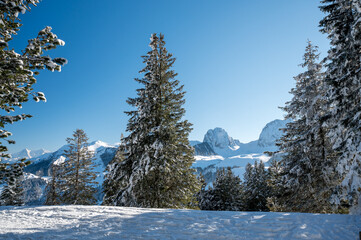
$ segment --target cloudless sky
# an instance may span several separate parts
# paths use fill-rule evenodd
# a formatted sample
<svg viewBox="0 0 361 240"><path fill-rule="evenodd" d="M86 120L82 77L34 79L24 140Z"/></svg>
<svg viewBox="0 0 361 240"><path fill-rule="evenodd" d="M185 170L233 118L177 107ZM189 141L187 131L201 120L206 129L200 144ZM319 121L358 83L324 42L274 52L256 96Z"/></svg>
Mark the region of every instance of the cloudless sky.
<svg viewBox="0 0 361 240"><path fill-rule="evenodd" d="M307 39L320 47L321 54L324 58L329 46L327 38L319 32L318 24L323 15L318 8L320 2L312 0L257 0L253 1L239 0L180 0L65 0L61 1L45 0L24 15L20 15L23 25L11 44L18 52L25 47L28 39L36 37L38 31L50 25L54 33L66 42L65 46L49 52L51 57L66 57L69 62L60 73L44 71L38 76L35 89L44 92L48 101L44 103L36 103L30 100L18 113L23 112L33 114L33 118L13 124L9 129L17 143L9 148L10 152L15 152L25 148L55 150L65 144L65 139L70 136L76 128L83 128L91 140L100 140L110 143L119 142L120 135L125 132L128 117L123 112L131 108L125 102L127 98L136 96L136 89L140 87L133 79L142 76L138 73L144 66L140 57L150 51L148 46L151 33L164 33L166 42L166 47L177 59L173 67L186 91L186 117L193 125L194 129L190 136L190 140L202 140L207 130L216 127L222 127L234 138L244 142L256 140L265 124L275 119L283 118L283 112L278 108L291 98L289 91L294 85L293 77L302 71L300 67Z"/></svg>

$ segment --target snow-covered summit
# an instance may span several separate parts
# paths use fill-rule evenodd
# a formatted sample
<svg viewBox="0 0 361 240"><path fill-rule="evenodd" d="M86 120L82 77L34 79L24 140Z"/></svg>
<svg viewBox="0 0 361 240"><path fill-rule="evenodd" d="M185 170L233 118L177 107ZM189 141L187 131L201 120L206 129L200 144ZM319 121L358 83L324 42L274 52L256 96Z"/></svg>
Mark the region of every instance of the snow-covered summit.
<svg viewBox="0 0 361 240"><path fill-rule="evenodd" d="M110 147L114 147L114 145L111 145L102 141L98 140L90 143L89 142L88 149L88 150L94 152L99 148L103 147L106 148Z"/></svg>
<svg viewBox="0 0 361 240"><path fill-rule="evenodd" d="M16 161L22 159L29 159L38 157L42 155L50 152L50 151L43 149L35 150L31 150L26 148L18 152L11 154L11 158L9 159L10 163L12 161Z"/></svg>
<svg viewBox="0 0 361 240"><path fill-rule="evenodd" d="M228 147L233 148L237 145L232 137L230 137L226 131L223 129L218 127L213 129L208 130L204 137L203 143L204 142L206 142L211 146L215 148L219 148L223 149L228 148Z"/></svg>
<svg viewBox="0 0 361 240"><path fill-rule="evenodd" d="M277 119L267 124L263 129L259 137L258 141L258 145L262 147L265 147L274 146L276 141L282 137L283 133L280 129L285 128L286 124L290 122L290 120L281 120Z"/></svg>
<svg viewBox="0 0 361 240"><path fill-rule="evenodd" d="M12 154L11 153L11 158L13 159L17 159L24 158L28 159L32 157L31 154L31 150L30 150L26 148L16 153Z"/></svg>

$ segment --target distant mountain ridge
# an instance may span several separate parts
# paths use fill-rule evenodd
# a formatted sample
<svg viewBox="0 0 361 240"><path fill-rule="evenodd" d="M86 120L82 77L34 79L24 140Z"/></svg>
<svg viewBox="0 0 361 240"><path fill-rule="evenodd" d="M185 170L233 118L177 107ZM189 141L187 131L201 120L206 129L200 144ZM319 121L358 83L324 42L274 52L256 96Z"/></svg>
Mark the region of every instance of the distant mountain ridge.
<svg viewBox="0 0 361 240"><path fill-rule="evenodd" d="M195 152L195 156L206 156L219 155L223 157L228 157L236 155L244 154L257 153L262 153L266 151L276 151L277 147L275 144L278 139L283 135L282 128L285 128L287 123L291 121L287 120L281 120L277 119L267 124L262 130L258 140L252 141L248 143L242 143L238 140L232 138L228 134L224 129L218 127L213 129L208 130L205 135L202 143L194 144ZM195 143L197 142L193 141Z"/></svg>
<svg viewBox="0 0 361 240"><path fill-rule="evenodd" d="M282 132L279 128L284 128L288 121L282 120L274 120L266 125L263 129L258 140L247 143L243 143L229 136L227 132L221 128L217 128L208 130L204 137L203 142L197 141L189 141L195 150L195 161L192 166L199 173L203 174L207 183L211 183L215 178L217 168L231 167L233 172L242 178L247 162L252 164L256 161L263 161L266 165L270 157L264 154L264 151L276 151L275 141L282 136ZM44 190L50 175L49 170L54 162L65 160L65 151L70 146L64 145L54 152L50 152L42 149L37 151L33 151L25 149L17 153L12 154L13 158L7 161L14 161L19 158L26 158L30 160L31 164L25 168L26 176L24 185L25 193L25 198L28 205L42 205L45 199ZM88 149L93 152L96 166L95 171L97 172L98 192L97 198L100 203L102 197L102 185L107 164L113 159L118 148L117 144L111 145L101 141L95 141L88 144Z"/></svg>
<svg viewBox="0 0 361 240"><path fill-rule="evenodd" d="M10 154L11 158L10 157L11 161L16 161L22 159L29 159L37 157L50 152L50 151L44 149L34 150L30 150L26 148L16 153Z"/></svg>

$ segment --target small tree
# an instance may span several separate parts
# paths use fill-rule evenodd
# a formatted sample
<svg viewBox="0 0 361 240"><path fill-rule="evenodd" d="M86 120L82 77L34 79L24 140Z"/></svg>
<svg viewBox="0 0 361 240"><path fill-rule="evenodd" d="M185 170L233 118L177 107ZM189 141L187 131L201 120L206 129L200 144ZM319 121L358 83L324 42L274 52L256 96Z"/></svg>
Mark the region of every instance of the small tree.
<svg viewBox="0 0 361 240"><path fill-rule="evenodd" d="M227 167L227 169L223 168L217 170L217 174L216 179L213 183L213 189L211 186L207 191L205 188L205 182L198 196L199 208L202 210L230 211L239 211L243 209L242 194L242 188L241 181L239 177L234 175L230 167Z"/></svg>
<svg viewBox="0 0 361 240"><path fill-rule="evenodd" d="M280 185L281 174L282 170L281 163L274 158L271 158L270 163L270 165L268 169L268 176L267 185L269 186L270 190L270 195L267 199L267 206L270 210L271 211L281 211L282 209L277 199L282 195L283 191L284 191L282 185L281 183Z"/></svg>
<svg viewBox="0 0 361 240"><path fill-rule="evenodd" d="M61 172L63 163L57 160L52 164L51 169L51 179L47 186L45 191L46 193L46 198L45 205L57 205L61 204L62 191L61 187L64 186L63 180L61 178L62 174Z"/></svg>
<svg viewBox="0 0 361 240"><path fill-rule="evenodd" d="M87 137L85 133L82 129L77 129L74 133L72 138L67 138L66 140L69 145L69 149L65 151L66 159L62 165L63 167L62 177L64 181L63 189L62 202L66 204L77 204L88 205L96 203L95 193L97 192L95 180L97 176L95 172L94 173L93 153L88 150L87 146L88 146Z"/></svg>
<svg viewBox="0 0 361 240"><path fill-rule="evenodd" d="M246 211L268 211L267 203L267 199L270 195L270 189L267 184L268 179L268 175L262 160L258 165L257 160L253 167L249 162L246 166L246 171L244 175L244 179L243 188L244 188L243 199Z"/></svg>

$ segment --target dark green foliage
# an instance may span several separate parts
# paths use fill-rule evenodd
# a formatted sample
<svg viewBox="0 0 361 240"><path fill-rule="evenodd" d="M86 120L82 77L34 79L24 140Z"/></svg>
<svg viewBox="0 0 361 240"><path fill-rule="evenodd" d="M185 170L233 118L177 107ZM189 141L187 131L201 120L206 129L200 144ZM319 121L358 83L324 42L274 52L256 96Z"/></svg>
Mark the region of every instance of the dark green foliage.
<svg viewBox="0 0 361 240"><path fill-rule="evenodd" d="M243 190L243 198L244 210L249 211L268 211L267 202L267 198L270 198L271 190L267 184L269 177L262 160L258 165L257 160L253 167L249 162L246 166L246 171L244 175Z"/></svg>
<svg viewBox="0 0 361 240"><path fill-rule="evenodd" d="M144 86L137 90L138 97L128 99L127 103L137 109L133 111L126 112L129 118L127 129L130 133L124 140L124 160L115 159L108 175L112 182L116 181L117 193L111 192L112 196L106 193L105 199L110 203L115 205L145 207L168 208L180 208L185 207L191 202L194 195L199 189L199 184L191 166L194 161L193 148L189 145L188 136L191 131L191 124L186 120L182 120L186 110L181 106L185 103L183 87L175 78L177 74L171 69L176 59L166 49L163 35L152 34L150 46L152 50L142 59L146 66L139 72L145 74L142 79L135 80Z"/></svg>
<svg viewBox="0 0 361 240"><path fill-rule="evenodd" d="M72 138L67 138L66 140L69 145L69 149L65 151L66 160L60 165L62 167L61 178L63 181L61 188L63 192L61 198L61 202L65 204L90 205L96 203L95 193L97 192L95 178L96 180L96 173L94 172L93 153L89 151L87 147L88 145L87 141L88 139L84 131L78 128L74 133Z"/></svg>
<svg viewBox="0 0 361 240"><path fill-rule="evenodd" d="M197 198L200 210L232 211L239 211L243 209L242 195L243 193L240 177L234 175L230 167L226 168L228 169L222 168L217 170L217 174L216 179L213 183L213 187L209 187L208 191L205 189L206 185L204 179L202 182L202 187L199 193Z"/></svg>

